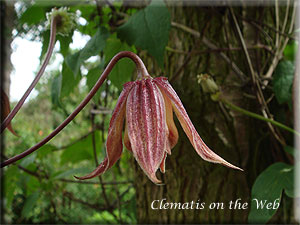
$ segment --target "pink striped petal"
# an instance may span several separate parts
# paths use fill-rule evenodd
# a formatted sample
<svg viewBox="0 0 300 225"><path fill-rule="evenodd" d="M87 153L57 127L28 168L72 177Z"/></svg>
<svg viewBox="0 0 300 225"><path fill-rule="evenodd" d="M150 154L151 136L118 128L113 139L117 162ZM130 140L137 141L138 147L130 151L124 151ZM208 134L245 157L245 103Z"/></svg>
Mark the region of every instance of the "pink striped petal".
<svg viewBox="0 0 300 225"><path fill-rule="evenodd" d="M128 133L128 137L130 141L132 151L135 158L147 176L155 183L160 183L155 174L161 163L164 157L164 154L166 147L167 128L165 106L163 97L157 86L154 83L152 78L150 78L135 82L135 86L129 94L126 107L126 120Z"/></svg>
<svg viewBox="0 0 300 225"><path fill-rule="evenodd" d="M159 77L154 79L154 81L158 86L163 93L172 101L174 111L182 127L196 151L204 160L215 163L219 163L224 165L236 169L243 170L229 163L209 149L209 148L202 140L192 123L182 103L175 91L169 83L166 77Z"/></svg>
<svg viewBox="0 0 300 225"><path fill-rule="evenodd" d="M100 175L113 166L120 157L122 153L123 147L122 142L122 138L123 122L124 124L126 102L128 95L134 84L134 82L129 82L124 85L124 88L119 98L111 118L110 123L106 145L106 152L107 156L104 160L94 171L87 175L82 177L75 177L80 180L89 179Z"/></svg>

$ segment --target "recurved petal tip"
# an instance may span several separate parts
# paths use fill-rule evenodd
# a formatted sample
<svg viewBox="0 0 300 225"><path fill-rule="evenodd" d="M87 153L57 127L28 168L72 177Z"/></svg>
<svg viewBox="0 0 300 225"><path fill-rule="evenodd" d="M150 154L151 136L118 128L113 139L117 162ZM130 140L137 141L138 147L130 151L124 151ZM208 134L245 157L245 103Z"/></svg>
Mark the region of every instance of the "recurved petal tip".
<svg viewBox="0 0 300 225"><path fill-rule="evenodd" d="M7 128L11 133L17 137L19 137L21 136L17 134L12 127L11 123L9 123L7 127Z"/></svg>
<svg viewBox="0 0 300 225"><path fill-rule="evenodd" d="M1 123L3 122L6 117L10 114L10 104L9 99L5 92L4 92L2 88L1 91ZM11 124L12 123L8 123L6 127L12 134L18 137L20 137L14 130Z"/></svg>
<svg viewBox="0 0 300 225"><path fill-rule="evenodd" d="M238 170L243 171L242 169L228 162L211 150L203 141L197 132L195 131L196 132L192 132L193 141L192 144L199 155L199 156L205 160L210 162L215 163L221 164L230 168L232 168Z"/></svg>
<svg viewBox="0 0 300 225"><path fill-rule="evenodd" d="M212 151L202 140L195 128L188 115L180 99L173 88L169 83L166 78L160 77L155 78L155 82L159 87L164 95L171 100L173 108L182 127L196 151L204 160L214 163L219 163L231 168L243 171L242 169L233 165L229 163L225 160Z"/></svg>
<svg viewBox="0 0 300 225"><path fill-rule="evenodd" d="M230 168L231 168L242 171L244 170L228 162L211 150L203 141L198 134L193 132L193 137L194 141L193 145L197 153L205 160L210 162L215 163L221 164Z"/></svg>
<svg viewBox="0 0 300 225"><path fill-rule="evenodd" d="M155 174L156 173L152 174L148 174L150 175L147 174L149 178L152 182L158 185L158 184L162 184L162 181L157 178Z"/></svg>
<svg viewBox="0 0 300 225"><path fill-rule="evenodd" d="M219 163L223 165L237 170L244 171L244 170L236 166L231 164L223 159L222 162Z"/></svg>
<svg viewBox="0 0 300 225"><path fill-rule="evenodd" d="M125 109L127 97L134 83L130 82L124 85L124 89L121 93L115 108L113 112L109 127L107 140L106 143L106 148L107 156L101 164L92 172L86 176L80 177L75 176L75 178L81 180L90 179L100 175L113 166L120 157L122 153L123 148L122 141L122 134L123 124L125 117Z"/></svg>
<svg viewBox="0 0 300 225"><path fill-rule="evenodd" d="M100 175L106 171L108 164L108 158L104 158L106 159L93 171L91 173L81 177L73 176L77 179L81 180L90 179Z"/></svg>

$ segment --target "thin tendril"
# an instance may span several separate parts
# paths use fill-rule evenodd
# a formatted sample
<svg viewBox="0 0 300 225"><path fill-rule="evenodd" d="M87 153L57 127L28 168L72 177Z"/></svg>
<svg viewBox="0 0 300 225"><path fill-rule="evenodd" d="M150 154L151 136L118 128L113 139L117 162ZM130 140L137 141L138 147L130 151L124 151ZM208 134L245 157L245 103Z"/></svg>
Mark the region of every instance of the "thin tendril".
<svg viewBox="0 0 300 225"><path fill-rule="evenodd" d="M48 65L50 59L54 48L56 33L56 29L57 23L60 19L58 17L54 17L51 22L50 37L50 39L46 55L46 57L40 69L37 74L37 75L22 97L14 108L4 120L1 125L1 131L0 133L2 133L8 125L18 112L33 89L36 85L43 74L47 65Z"/></svg>
<svg viewBox="0 0 300 225"><path fill-rule="evenodd" d="M32 147L21 153L1 163L1 168L4 167L21 159L32 153L41 147L49 141L55 136L67 125L76 117L79 112L83 109L96 93L97 91L101 86L117 62L122 58L127 57L133 60L137 66L138 74L142 74L142 76L147 76L148 72L144 64L140 58L135 54L131 52L127 51L122 51L124 52L120 52L113 57L94 86L88 94L72 113L53 131L46 137L38 143Z"/></svg>

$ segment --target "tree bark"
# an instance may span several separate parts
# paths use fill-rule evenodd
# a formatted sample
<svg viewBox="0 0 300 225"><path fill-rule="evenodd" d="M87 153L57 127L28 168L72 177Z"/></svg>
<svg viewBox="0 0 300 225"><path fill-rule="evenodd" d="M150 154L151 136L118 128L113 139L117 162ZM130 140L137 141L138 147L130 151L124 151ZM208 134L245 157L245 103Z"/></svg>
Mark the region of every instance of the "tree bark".
<svg viewBox="0 0 300 225"><path fill-rule="evenodd" d="M197 75L203 73L210 74L221 88L222 96L232 103L250 111L260 114L260 106L255 98L256 90L251 83L251 76L228 7L170 7L172 21L190 28L200 33L200 37L172 27L168 46L179 51L168 51L165 58L166 63L163 75L168 77L172 85L181 99L195 127L206 144L216 153L231 163L244 169L244 172L239 171L204 161L196 153L176 119L176 123L179 134L179 141L172 151L172 155L167 157L165 174L156 173L164 184L158 186L149 181L136 162L134 163L136 172L135 181L138 223L246 223L250 206L251 188L257 175L272 162L272 149L278 149L279 144L272 135L268 135L259 131L268 130L267 124L245 116L231 110L221 103L212 101L209 95L204 93L197 81ZM271 26L272 8L248 7L250 8L233 8L237 14L256 19ZM253 51L249 50L251 59L254 63L255 72L260 74L269 68L262 69L263 65L269 65L270 55L266 49L260 49ZM239 23L248 46L265 43L260 32L252 26L243 24L239 18ZM190 203L205 203L204 209L152 209L151 205L158 208L161 201L171 203ZM242 203L248 203L247 209L229 209L229 202L241 199ZM220 203L220 209L210 209L211 203ZM216 46L220 50L213 50L208 46L208 42ZM240 75L233 67L233 63L242 71ZM275 37L275 33L270 31L270 37ZM158 71L157 67L148 69ZM152 67L149 59L147 66ZM282 221L277 218L276 222Z"/></svg>
<svg viewBox="0 0 300 225"><path fill-rule="evenodd" d="M2 1L1 4L1 86L5 93L9 96L10 80L10 73L12 69L12 66L10 58L12 51L11 47L12 37L12 29L14 21L15 16L14 5L11 3L7 3L6 1Z"/></svg>

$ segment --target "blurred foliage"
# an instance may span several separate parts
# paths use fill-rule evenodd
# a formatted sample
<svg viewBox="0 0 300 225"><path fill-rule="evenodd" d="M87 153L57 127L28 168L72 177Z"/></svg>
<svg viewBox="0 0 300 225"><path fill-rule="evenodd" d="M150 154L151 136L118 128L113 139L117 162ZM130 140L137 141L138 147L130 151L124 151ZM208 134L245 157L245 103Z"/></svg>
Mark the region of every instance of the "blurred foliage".
<svg viewBox="0 0 300 225"><path fill-rule="evenodd" d="M11 166L4 169L4 181L5 221L11 223L117 223L119 211L115 204L109 214L106 210L106 204L103 199L99 179L94 179L88 183L83 182L73 183L78 181L72 176L88 174L95 167L93 151L92 135L95 135L95 140L98 160L103 160L105 153L101 130L97 129L92 133L90 122L88 108L76 117L75 121L70 124L56 137L37 152L19 161L16 166ZM6 156L12 156L32 146L50 132L64 119L65 115L63 111L58 109L50 100L51 81L39 88L39 95L26 104L13 122L20 137L16 137L5 131ZM120 199L121 208L130 212L122 214L122 221L128 223L135 223L134 212L128 209L132 209L132 201L134 201L134 190L131 183L130 169L127 164L126 152L119 163L119 169L106 174L102 177L110 204L117 202L118 197L115 193L113 182L121 182L121 184L116 184L120 195L124 194ZM68 110L73 109L86 94L87 90L80 91L76 89L69 97L74 101L63 106ZM102 117L97 123L103 122ZM104 129L107 130L107 121ZM104 119L109 120L109 116ZM127 182L122 184L122 180Z"/></svg>
<svg viewBox="0 0 300 225"><path fill-rule="evenodd" d="M56 137L38 151L19 161L16 166L11 166L4 169L4 192L5 221L11 223L136 223L135 192L132 185L132 173L128 163L128 155L125 151L121 159L111 172L90 181L77 181L73 176L79 176L90 172L95 166L95 156L97 161L103 160L105 153L105 143L110 116L105 115L111 112L124 83L131 80L134 70L134 64L127 59L122 59L113 70L108 82L100 89L90 105L69 125ZM117 38L115 27L120 15L131 16L136 10L125 7L116 2L112 7L92 4L88 5L69 5L69 10L77 14L82 22L77 31L84 35L88 35L90 39L82 49L78 50L69 48L74 33L67 37L57 35L59 50L56 54L61 54L64 60L60 69L55 71L47 71L37 88L39 95L26 104L13 122L20 137L15 137L5 132L6 153L7 157L17 154L32 146L55 128L76 106L93 86L99 77L104 67L117 52L124 50L136 52L135 47L131 46ZM46 4L18 2L16 8L18 19L17 35L42 41L43 45L40 60L43 60L48 47L50 31L45 28L46 13L50 11L55 4ZM156 40L155 44L159 44L159 54L154 55L161 57L168 38L168 30L159 36L165 40ZM161 8L165 16L169 17L168 11L164 6L152 8L148 6L145 11L160 13ZM151 29L156 28L157 21L149 25ZM127 37L131 31L123 31L123 37ZM158 18L149 17L148 22ZM147 41L140 37L143 43ZM98 113L93 114L92 109ZM91 56L97 56L90 60Z"/></svg>

